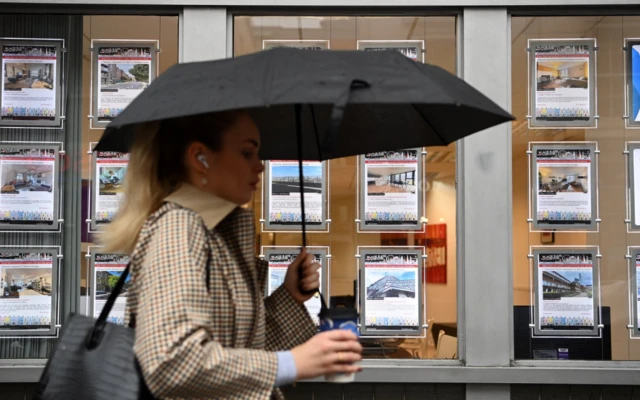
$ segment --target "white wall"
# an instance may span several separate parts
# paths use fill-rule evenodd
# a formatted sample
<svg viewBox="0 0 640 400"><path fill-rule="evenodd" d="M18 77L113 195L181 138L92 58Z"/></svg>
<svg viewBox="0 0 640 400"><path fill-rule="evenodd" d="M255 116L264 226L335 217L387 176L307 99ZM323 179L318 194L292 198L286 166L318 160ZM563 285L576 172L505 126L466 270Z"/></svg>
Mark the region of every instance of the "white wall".
<svg viewBox="0 0 640 400"><path fill-rule="evenodd" d="M426 285L427 299L427 317L439 322L457 322L456 295L456 191L453 182L433 181L427 195L427 217L430 223L434 224L447 223L447 284L435 284L431 283Z"/></svg>

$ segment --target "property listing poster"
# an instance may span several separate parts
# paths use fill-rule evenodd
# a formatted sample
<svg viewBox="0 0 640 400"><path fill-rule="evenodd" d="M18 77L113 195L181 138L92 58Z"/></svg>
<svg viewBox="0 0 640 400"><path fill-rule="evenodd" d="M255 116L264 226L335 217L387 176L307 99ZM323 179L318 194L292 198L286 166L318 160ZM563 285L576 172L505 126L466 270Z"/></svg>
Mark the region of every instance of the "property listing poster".
<svg viewBox="0 0 640 400"><path fill-rule="evenodd" d="M422 54L423 46L422 41L358 41L358 50L369 51L378 51L395 50L414 61L422 61Z"/></svg>
<svg viewBox="0 0 640 400"><path fill-rule="evenodd" d="M538 254L538 291L537 302L540 330L591 330L594 326L595 316L593 295L594 291L593 278L593 254L587 252L583 253L556 253L547 252Z"/></svg>
<svg viewBox="0 0 640 400"><path fill-rule="evenodd" d="M0 148L0 175L1 179L0 202L0 223L19 225L53 225L55 204L54 200L55 186L55 168L56 152L54 148L43 148L35 149L27 147L10 147Z"/></svg>
<svg viewBox="0 0 640 400"><path fill-rule="evenodd" d="M538 224L561 225L569 225L573 224L588 225L592 223L593 211L591 184L593 177L593 150L587 147L579 149L539 148L535 150L535 164L537 193L536 200L536 218Z"/></svg>
<svg viewBox="0 0 640 400"><path fill-rule="evenodd" d="M569 122L588 121L592 115L589 86L590 82L589 69L591 53L593 49L591 44L546 44L542 42L536 42L533 46L535 61L535 119L539 121L562 122Z"/></svg>
<svg viewBox="0 0 640 400"><path fill-rule="evenodd" d="M108 298L126 267L129 261L128 257L124 255L114 254L98 254L95 255L94 264L94 307L93 314L96 319L99 316L106 303ZM127 295L131 285L131 276L129 275L121 292L116 300L114 305L106 321L118 324L124 324L126 301Z"/></svg>
<svg viewBox="0 0 640 400"><path fill-rule="evenodd" d="M110 122L149 85L152 60L151 55L151 47L98 47L99 80L98 87L97 117L99 122Z"/></svg>
<svg viewBox="0 0 640 400"><path fill-rule="evenodd" d="M634 192L632 197L633 199L633 208L632 212L633 216L633 224L638 227L640 227L640 148L634 148L631 152L633 171L632 170L633 190Z"/></svg>
<svg viewBox="0 0 640 400"><path fill-rule="evenodd" d="M268 163L269 180L267 189L269 197L268 208L268 224L285 226L290 225L300 225L302 221L298 161L285 161L275 160ZM303 170L303 189L305 204L306 223L311 227L323 224L323 212L326 195L324 191L325 186L323 182L324 172L324 163L317 161L304 161L302 166Z"/></svg>
<svg viewBox="0 0 640 400"><path fill-rule="evenodd" d="M638 252L635 257L636 282L634 293L636 305L636 329L640 334L640 252Z"/></svg>
<svg viewBox="0 0 640 400"><path fill-rule="evenodd" d="M417 191L419 180L418 157L419 151L415 149L364 154L363 183L366 183L366 190L362 190L364 197L364 205L363 210L365 226L378 226L382 229L386 227L393 228L400 226L417 226L421 208Z"/></svg>
<svg viewBox="0 0 640 400"><path fill-rule="evenodd" d="M2 65L3 71L1 104L2 108L0 118L4 120L22 121L47 120L54 121L56 116L56 91L60 89L56 88L56 63L57 55L55 46L22 46L2 45Z"/></svg>
<svg viewBox="0 0 640 400"><path fill-rule="evenodd" d="M289 265L295 261L297 254L283 252L279 253L276 251L267 255L267 260L269 265L268 278L268 287L267 294L270 295L279 287L284 283L285 276ZM305 302L305 306L314 322L319 325L319 319L318 315L321 309L321 302L319 294L317 292L312 298ZM309 253L314 256L314 261L323 265L322 256L309 249ZM322 288L322 281L323 273L322 268L319 270L320 276L320 287Z"/></svg>
<svg viewBox="0 0 640 400"><path fill-rule="evenodd" d="M53 277L53 253L10 253L2 252L0 256L0 329L51 329Z"/></svg>
<svg viewBox="0 0 640 400"><path fill-rule="evenodd" d="M419 270L420 266L418 254L414 253L382 254L368 253L363 255L364 261L365 301L364 318L367 329L376 330L399 330L411 328L413 331L419 324L420 319L419 278Z"/></svg>
<svg viewBox="0 0 640 400"><path fill-rule="evenodd" d="M129 153L111 152L97 152L95 155L96 159L94 187L95 193L95 214L94 219L97 224L105 224L111 222L118 210L124 198L124 183L129 157Z"/></svg>
<svg viewBox="0 0 640 400"><path fill-rule="evenodd" d="M304 50L320 51L329 49L329 40L263 40L263 50L267 50L277 48L294 48Z"/></svg>
<svg viewBox="0 0 640 400"><path fill-rule="evenodd" d="M630 61L629 62L628 74L631 74L628 79L629 91L630 89L629 102L630 106L629 119L632 125L640 126L640 42L635 42L630 44L628 49Z"/></svg>

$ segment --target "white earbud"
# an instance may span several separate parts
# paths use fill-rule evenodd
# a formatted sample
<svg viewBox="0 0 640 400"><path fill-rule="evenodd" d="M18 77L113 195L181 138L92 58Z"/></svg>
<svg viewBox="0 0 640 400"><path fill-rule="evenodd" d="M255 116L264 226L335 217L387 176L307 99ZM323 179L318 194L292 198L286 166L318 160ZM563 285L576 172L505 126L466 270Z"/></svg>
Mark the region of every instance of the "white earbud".
<svg viewBox="0 0 640 400"><path fill-rule="evenodd" d="M206 168L209 168L209 166L205 156L201 154L197 156L198 161Z"/></svg>

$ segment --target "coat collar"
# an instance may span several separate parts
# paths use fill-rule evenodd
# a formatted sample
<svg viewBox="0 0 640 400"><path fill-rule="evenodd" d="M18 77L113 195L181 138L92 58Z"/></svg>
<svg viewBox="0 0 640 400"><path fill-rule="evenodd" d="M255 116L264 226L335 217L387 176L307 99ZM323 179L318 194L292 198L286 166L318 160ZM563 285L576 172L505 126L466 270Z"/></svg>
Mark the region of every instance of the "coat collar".
<svg viewBox="0 0 640 400"><path fill-rule="evenodd" d="M239 206L231 202L204 191L188 183L183 183L178 189L165 198L166 202L174 203L182 207L190 209L200 215L208 229L213 229Z"/></svg>

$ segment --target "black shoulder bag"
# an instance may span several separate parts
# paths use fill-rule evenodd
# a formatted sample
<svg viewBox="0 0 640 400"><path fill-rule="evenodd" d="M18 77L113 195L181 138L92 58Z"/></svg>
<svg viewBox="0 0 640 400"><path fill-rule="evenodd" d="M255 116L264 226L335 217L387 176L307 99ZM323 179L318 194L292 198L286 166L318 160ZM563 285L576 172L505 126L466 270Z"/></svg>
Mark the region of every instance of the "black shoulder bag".
<svg viewBox="0 0 640 400"><path fill-rule="evenodd" d="M107 323L107 318L129 274L131 264L128 264L110 295L98 319L73 313L65 324L55 349L44 370L34 397L41 400L66 399L84 399L107 400L120 399L125 400L154 399L145 384L133 350L135 335L133 327Z"/></svg>
<svg viewBox="0 0 640 400"><path fill-rule="evenodd" d="M109 323L106 320L130 272L131 263L129 263L111 293L98 319L78 314L72 314L66 323L52 355L46 365L34 396L35 400L58 400L81 399L104 400L154 400L145 383L133 349L135 338L133 314L129 326L125 326ZM210 246L206 269L206 286L209 293L211 249Z"/></svg>

